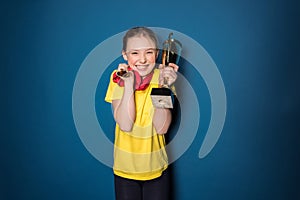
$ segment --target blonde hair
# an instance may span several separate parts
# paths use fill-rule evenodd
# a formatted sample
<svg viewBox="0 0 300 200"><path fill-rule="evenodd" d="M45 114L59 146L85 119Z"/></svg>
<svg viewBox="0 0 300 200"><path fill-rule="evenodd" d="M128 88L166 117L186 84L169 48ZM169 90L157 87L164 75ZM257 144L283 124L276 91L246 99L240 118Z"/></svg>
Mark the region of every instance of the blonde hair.
<svg viewBox="0 0 300 200"><path fill-rule="evenodd" d="M147 37L153 41L155 45L155 46L158 50L158 41L155 33L150 29L146 27L134 27L128 30L123 38L123 46L122 50L125 51L126 51L127 47L127 43L129 38L137 36L142 36Z"/></svg>

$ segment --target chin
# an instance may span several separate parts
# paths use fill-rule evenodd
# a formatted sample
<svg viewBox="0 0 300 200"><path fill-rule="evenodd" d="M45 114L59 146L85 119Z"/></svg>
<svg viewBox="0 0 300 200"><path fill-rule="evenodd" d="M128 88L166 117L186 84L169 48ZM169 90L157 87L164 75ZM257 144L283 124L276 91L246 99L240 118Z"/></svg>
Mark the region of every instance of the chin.
<svg viewBox="0 0 300 200"><path fill-rule="evenodd" d="M145 77L143 76L147 76L150 72L139 72L140 76Z"/></svg>

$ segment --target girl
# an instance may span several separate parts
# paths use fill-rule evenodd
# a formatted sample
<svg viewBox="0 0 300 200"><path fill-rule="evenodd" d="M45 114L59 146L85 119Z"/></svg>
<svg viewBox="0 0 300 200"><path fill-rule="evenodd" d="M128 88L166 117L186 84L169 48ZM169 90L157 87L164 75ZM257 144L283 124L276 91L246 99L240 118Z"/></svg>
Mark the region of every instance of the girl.
<svg viewBox="0 0 300 200"><path fill-rule="evenodd" d="M114 168L115 194L117 200L123 200L127 199L134 200L164 200L168 199L169 189L169 174L167 170L168 164L168 160L165 147L165 139L164 134L168 131L172 118L170 109L156 108L152 105L150 94L152 88L158 88L166 76L169 85L173 84L177 78L177 71L179 67L175 64L171 63L166 67L162 68L160 64L157 68L156 61L159 52L156 35L151 29L144 27L136 27L127 31L123 39L123 44L122 55L127 64L123 63L119 64L118 69L112 73L105 99L108 102L112 103L114 118L116 122L115 135L114 160ZM121 71L128 71L126 75L122 77L118 76L116 72Z"/></svg>

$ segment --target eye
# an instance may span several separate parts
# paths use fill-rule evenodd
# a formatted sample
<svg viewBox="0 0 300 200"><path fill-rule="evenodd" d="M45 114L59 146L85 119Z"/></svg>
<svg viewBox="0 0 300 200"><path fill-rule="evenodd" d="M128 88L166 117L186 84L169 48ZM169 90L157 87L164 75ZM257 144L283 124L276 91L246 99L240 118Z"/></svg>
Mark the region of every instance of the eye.
<svg viewBox="0 0 300 200"><path fill-rule="evenodd" d="M129 53L132 55L138 55L138 52L132 51L134 52Z"/></svg>
<svg viewBox="0 0 300 200"><path fill-rule="evenodd" d="M146 52L148 55L153 55L155 52L152 50L150 50Z"/></svg>

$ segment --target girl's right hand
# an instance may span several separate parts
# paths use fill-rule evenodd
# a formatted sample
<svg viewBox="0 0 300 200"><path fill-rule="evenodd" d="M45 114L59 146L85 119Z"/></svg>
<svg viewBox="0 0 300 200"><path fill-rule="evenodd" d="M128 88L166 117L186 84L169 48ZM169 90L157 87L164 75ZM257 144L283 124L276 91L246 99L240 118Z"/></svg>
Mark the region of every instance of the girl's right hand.
<svg viewBox="0 0 300 200"><path fill-rule="evenodd" d="M130 67L125 63L120 63L118 66L118 71L123 71L121 70L128 71L128 67Z"/></svg>
<svg viewBox="0 0 300 200"><path fill-rule="evenodd" d="M128 85L133 87L134 83L134 75L133 71L129 70L131 71L128 71L128 67L130 66L126 65L128 64L122 63L118 65L118 71L126 71L126 74L122 76L119 77L123 80L124 80L125 86Z"/></svg>

